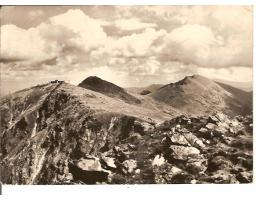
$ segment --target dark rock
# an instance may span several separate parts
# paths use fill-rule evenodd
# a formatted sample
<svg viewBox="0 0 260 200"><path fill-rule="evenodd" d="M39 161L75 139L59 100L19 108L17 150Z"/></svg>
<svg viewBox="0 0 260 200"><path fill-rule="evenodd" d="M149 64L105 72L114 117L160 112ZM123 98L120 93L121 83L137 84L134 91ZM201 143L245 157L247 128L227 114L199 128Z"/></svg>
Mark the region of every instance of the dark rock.
<svg viewBox="0 0 260 200"><path fill-rule="evenodd" d="M238 174L236 177L237 179L240 183L252 183L253 179L252 171L251 173L249 172L241 172L239 173Z"/></svg>
<svg viewBox="0 0 260 200"><path fill-rule="evenodd" d="M223 156L215 156L217 157L210 158L208 161L208 166L207 171L210 172L214 172L219 170L226 169L228 170L231 166L232 168L232 163L229 161Z"/></svg>
<svg viewBox="0 0 260 200"><path fill-rule="evenodd" d="M146 95L151 93L152 92L148 90L144 90L139 93L142 95Z"/></svg>
<svg viewBox="0 0 260 200"><path fill-rule="evenodd" d="M84 170L81 168L71 163L69 163L69 170L72 175L74 180L77 181L81 181L87 184L96 184L98 182L103 182L107 181L108 176L108 172L102 171L98 171Z"/></svg>

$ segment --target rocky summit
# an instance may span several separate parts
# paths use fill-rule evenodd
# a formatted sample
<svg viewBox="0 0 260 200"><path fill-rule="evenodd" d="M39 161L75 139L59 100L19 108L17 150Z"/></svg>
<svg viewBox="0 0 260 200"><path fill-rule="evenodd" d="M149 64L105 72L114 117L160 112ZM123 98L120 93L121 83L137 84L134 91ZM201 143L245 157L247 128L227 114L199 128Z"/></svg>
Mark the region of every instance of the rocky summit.
<svg viewBox="0 0 260 200"><path fill-rule="evenodd" d="M55 81L19 91L1 98L0 106L1 112L1 184L177 184L182 183L189 184L212 183L251 183L253 179L253 122L250 95L230 86L222 85L203 77L193 76L176 83L163 86L144 94L124 89L96 77L87 78L78 86L71 85L65 82Z"/></svg>

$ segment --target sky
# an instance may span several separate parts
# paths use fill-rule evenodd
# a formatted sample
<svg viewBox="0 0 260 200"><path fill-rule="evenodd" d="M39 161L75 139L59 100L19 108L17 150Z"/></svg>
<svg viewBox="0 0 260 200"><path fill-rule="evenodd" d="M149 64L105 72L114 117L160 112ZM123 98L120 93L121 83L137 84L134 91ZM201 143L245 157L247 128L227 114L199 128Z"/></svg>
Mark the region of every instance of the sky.
<svg viewBox="0 0 260 200"><path fill-rule="evenodd" d="M1 41L0 45L1 83L1 93L4 94L56 79L63 80L72 84L77 84L87 77L94 75L123 87L139 87L154 84L164 84L177 81L189 75L198 74L214 79L221 79L233 82L252 82L253 64L253 6L247 6L3 6L0 11L1 17Z"/></svg>

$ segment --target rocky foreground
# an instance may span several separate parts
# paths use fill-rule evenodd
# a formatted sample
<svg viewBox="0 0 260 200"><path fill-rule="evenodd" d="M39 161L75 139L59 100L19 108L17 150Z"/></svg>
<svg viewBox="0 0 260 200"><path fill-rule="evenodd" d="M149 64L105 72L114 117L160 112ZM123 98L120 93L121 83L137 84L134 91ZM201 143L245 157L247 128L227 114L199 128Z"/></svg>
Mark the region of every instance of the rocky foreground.
<svg viewBox="0 0 260 200"><path fill-rule="evenodd" d="M201 116L194 116L175 113L177 115L171 117L168 113L164 113L155 107L156 103L147 98L144 103L133 105L97 92L74 86L61 82L57 82L27 89L1 99L1 160L1 184L141 184L210 183L251 183L253 179L253 133L252 115L229 117L221 112L217 112ZM152 109L145 108L144 105L149 105Z"/></svg>
<svg viewBox="0 0 260 200"><path fill-rule="evenodd" d="M125 116L112 118L108 127L104 128L98 119L90 117L76 125L79 131L69 132L55 122L46 134L43 123L41 128L40 137L35 136L31 141L25 141L15 147L17 153L10 153L2 163L2 183L7 184L126 184L181 183L251 183L253 178L252 131L252 118L248 116L244 118L240 116L230 121L224 114L217 114L212 116L191 118L180 116L158 125L140 121L134 118ZM68 118L65 126L70 123Z"/></svg>

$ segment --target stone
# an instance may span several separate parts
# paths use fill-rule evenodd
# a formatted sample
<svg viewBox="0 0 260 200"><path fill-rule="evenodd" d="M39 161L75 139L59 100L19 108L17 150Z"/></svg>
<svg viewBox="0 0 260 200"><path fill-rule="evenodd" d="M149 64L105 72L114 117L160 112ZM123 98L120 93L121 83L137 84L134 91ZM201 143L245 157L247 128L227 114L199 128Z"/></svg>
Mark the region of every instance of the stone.
<svg viewBox="0 0 260 200"><path fill-rule="evenodd" d="M183 172L182 171L180 168L173 166L171 169L172 177L173 177Z"/></svg>
<svg viewBox="0 0 260 200"><path fill-rule="evenodd" d="M134 123L134 131L138 133L143 134L148 131L154 128L153 127L150 123L146 122L136 121Z"/></svg>
<svg viewBox="0 0 260 200"><path fill-rule="evenodd" d="M202 127L202 128L199 129L199 132L204 134L209 132L208 129Z"/></svg>
<svg viewBox="0 0 260 200"><path fill-rule="evenodd" d="M153 166L154 180L157 183L170 183L173 178L174 177L182 173L182 170L175 166L173 166L170 164L166 162L163 165L159 166Z"/></svg>
<svg viewBox="0 0 260 200"><path fill-rule="evenodd" d="M220 112L215 115L215 116L218 120L224 122L222 121L227 121L228 119L226 115L222 113L220 113Z"/></svg>
<svg viewBox="0 0 260 200"><path fill-rule="evenodd" d="M229 128L227 128L227 126L222 124L218 126L217 126L214 131L214 136L220 136L222 134L226 134L227 133Z"/></svg>
<svg viewBox="0 0 260 200"><path fill-rule="evenodd" d="M128 159L130 160L125 160L123 163L123 165L127 170L130 174L131 173L137 168L137 161L132 159Z"/></svg>
<svg viewBox="0 0 260 200"><path fill-rule="evenodd" d="M207 125L205 127L209 130L214 130L216 126L215 124L211 123L207 123Z"/></svg>
<svg viewBox="0 0 260 200"><path fill-rule="evenodd" d="M200 128L202 129L199 129L198 133L196 135L199 137L206 139L212 139L214 135L213 132L205 128Z"/></svg>
<svg viewBox="0 0 260 200"><path fill-rule="evenodd" d="M189 184L194 178L193 179L192 175L185 173L182 173L178 174L172 178L171 183L176 184Z"/></svg>
<svg viewBox="0 0 260 200"><path fill-rule="evenodd" d="M187 140L182 134L178 133L176 134L174 134L171 136L171 140L173 144L187 145L188 147L189 143Z"/></svg>
<svg viewBox="0 0 260 200"><path fill-rule="evenodd" d="M185 116L181 116L178 118L178 122L182 125L185 125L189 123L190 119Z"/></svg>
<svg viewBox="0 0 260 200"><path fill-rule="evenodd" d="M99 158L92 156L89 155L85 156L85 158L81 158L77 163L76 165L81 169L83 170L90 171L101 171L102 169L99 159Z"/></svg>
<svg viewBox="0 0 260 200"><path fill-rule="evenodd" d="M214 183L222 184L233 183L237 183L237 181L236 177L232 174L231 174L228 172L221 170L219 171L212 176L210 177L213 179Z"/></svg>
<svg viewBox="0 0 260 200"><path fill-rule="evenodd" d="M196 184L197 182L197 180L193 179L193 181L192 179L190 183L192 184Z"/></svg>
<svg viewBox="0 0 260 200"><path fill-rule="evenodd" d="M219 119L215 116L209 116L208 118L208 122L215 124L217 124L218 121L219 123Z"/></svg>
<svg viewBox="0 0 260 200"><path fill-rule="evenodd" d="M185 160L189 157L191 156L195 156L200 154L200 152L197 148L193 147L189 147L181 146L171 145L170 148L172 150L172 154L171 154L174 159L181 160Z"/></svg>
<svg viewBox="0 0 260 200"><path fill-rule="evenodd" d="M91 157L91 159L89 155L89 158L82 158L78 161L77 161L75 166L75 161L72 163L68 163L68 165L70 172L73 176L73 180L75 181L79 181L83 182L87 184L95 184L99 182L106 182L109 174L109 172L101 168L101 165L99 161L100 160L95 157Z"/></svg>
<svg viewBox="0 0 260 200"><path fill-rule="evenodd" d="M191 173L194 174L203 173L207 170L208 164L207 159L199 158L201 159L192 159L188 160L188 163L186 165L186 170Z"/></svg>
<svg viewBox="0 0 260 200"><path fill-rule="evenodd" d="M215 156L217 157L210 158L208 161L208 167L207 171L212 172L213 172L220 170L224 170L222 169L228 170L233 164L223 156Z"/></svg>
<svg viewBox="0 0 260 200"><path fill-rule="evenodd" d="M115 165L115 158L107 157L102 157L102 159L106 164L107 166L115 169L118 167Z"/></svg>
<svg viewBox="0 0 260 200"><path fill-rule="evenodd" d="M152 162L152 166L160 166L164 164L165 164L165 157L164 159L163 155L156 155Z"/></svg>
<svg viewBox="0 0 260 200"><path fill-rule="evenodd" d="M241 172L239 173L238 173L236 177L239 182L242 183L251 183L253 180L253 175L251 171L251 173L249 172Z"/></svg>
<svg viewBox="0 0 260 200"><path fill-rule="evenodd" d="M175 133L175 127L173 127L172 129L171 127L171 132L174 133Z"/></svg>
<svg viewBox="0 0 260 200"><path fill-rule="evenodd" d="M65 180L64 178L65 182L69 182L73 180L73 175L70 173L69 173L65 176Z"/></svg>
<svg viewBox="0 0 260 200"><path fill-rule="evenodd" d="M184 136L189 143L193 146L197 147L197 148L201 149L205 148L205 146L203 142L197 137L192 133L189 132L189 133L184 134Z"/></svg>

